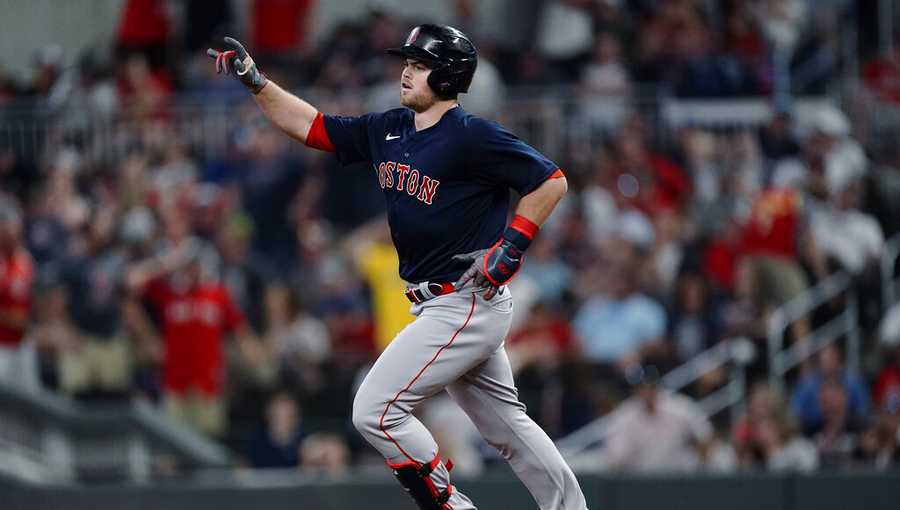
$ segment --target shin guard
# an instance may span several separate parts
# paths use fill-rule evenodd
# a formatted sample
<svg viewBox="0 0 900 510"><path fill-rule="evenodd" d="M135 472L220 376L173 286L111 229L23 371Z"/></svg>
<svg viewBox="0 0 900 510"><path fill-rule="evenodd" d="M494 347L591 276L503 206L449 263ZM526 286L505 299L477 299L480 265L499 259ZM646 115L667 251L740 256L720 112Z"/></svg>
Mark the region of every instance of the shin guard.
<svg viewBox="0 0 900 510"><path fill-rule="evenodd" d="M445 490L439 490L430 475L442 460L438 456L429 463L425 464L409 461L398 464L388 463L396 478L415 501L421 510L452 510L448 503L453 489L452 485L448 484ZM452 465L448 460L447 466L448 472Z"/></svg>

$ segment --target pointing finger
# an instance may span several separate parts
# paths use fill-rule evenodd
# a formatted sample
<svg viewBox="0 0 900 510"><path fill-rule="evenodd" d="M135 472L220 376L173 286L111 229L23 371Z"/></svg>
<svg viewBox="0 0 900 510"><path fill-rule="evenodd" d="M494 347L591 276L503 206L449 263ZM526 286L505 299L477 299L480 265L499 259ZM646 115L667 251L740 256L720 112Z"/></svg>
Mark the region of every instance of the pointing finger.
<svg viewBox="0 0 900 510"><path fill-rule="evenodd" d="M230 37L225 37L224 39L225 43L232 47L236 52L239 59L242 60L248 56L247 51L241 43L235 39Z"/></svg>

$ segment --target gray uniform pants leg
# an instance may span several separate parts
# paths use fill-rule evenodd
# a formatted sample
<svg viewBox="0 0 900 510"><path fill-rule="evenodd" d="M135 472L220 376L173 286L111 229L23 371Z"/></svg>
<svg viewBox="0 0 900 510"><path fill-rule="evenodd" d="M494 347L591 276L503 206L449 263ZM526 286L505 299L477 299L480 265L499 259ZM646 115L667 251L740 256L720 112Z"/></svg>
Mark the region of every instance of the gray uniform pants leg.
<svg viewBox="0 0 900 510"><path fill-rule="evenodd" d="M487 442L498 450L533 496L541 510L585 510L586 502L576 478L549 437L525 412L525 407L518 399L509 362L504 348L500 347L492 357L447 387L448 394L469 416Z"/></svg>
<svg viewBox="0 0 900 510"><path fill-rule="evenodd" d="M512 299L508 289L486 301L470 287L459 292L440 296L412 307L417 319L400 332L375 363L358 390L353 407L353 422L362 435L393 465L408 462L427 464L438 454L438 447L430 433L412 413L415 407L426 398L446 389L471 418L487 441L499 448L543 510L585 510L584 498L573 475L546 434L525 414L523 405L518 402L510 368L503 345L511 321ZM469 498L454 488L448 505L454 510L472 510L476 508ZM449 473L440 463L430 476L439 490L443 490L450 484Z"/></svg>

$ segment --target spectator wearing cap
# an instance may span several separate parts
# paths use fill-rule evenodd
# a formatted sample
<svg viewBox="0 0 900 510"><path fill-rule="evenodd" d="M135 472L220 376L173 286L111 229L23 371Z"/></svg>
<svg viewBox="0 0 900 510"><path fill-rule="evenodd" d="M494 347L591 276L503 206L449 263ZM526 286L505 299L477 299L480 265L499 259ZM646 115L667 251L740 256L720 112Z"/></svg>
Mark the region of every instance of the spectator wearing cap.
<svg viewBox="0 0 900 510"><path fill-rule="evenodd" d="M227 334L234 334L243 355L253 364L261 362L264 352L246 324L243 313L238 309L225 286L212 276L215 253L195 238L189 238L159 255L129 267L126 281L130 292L142 296L151 303L158 313L163 341L162 369L165 407L169 415L188 423L208 435L221 436L225 431L225 403L222 392L225 375L224 351L223 342Z"/></svg>
<svg viewBox="0 0 900 510"><path fill-rule="evenodd" d="M612 470L628 472L670 472L695 471L702 466L713 440L713 428L705 414L695 402L686 396L663 389L658 388L659 372L653 365L635 368L629 375L629 381L633 386L633 395L612 412L610 419L609 435L603 448L604 464Z"/></svg>
<svg viewBox="0 0 900 510"><path fill-rule="evenodd" d="M825 186L828 197L812 208L811 226L819 250L830 266L848 272L854 279L855 289L860 300L861 322L865 328L873 327L880 318L880 295L881 283L880 263L885 244L885 239L882 227L874 216L861 210L862 198L865 191L865 181L863 171L846 153L827 159L825 174Z"/></svg>
<svg viewBox="0 0 900 510"><path fill-rule="evenodd" d="M820 108L811 120L809 135L805 141L804 146L806 160L812 171L807 186L812 194L826 200L830 192L829 183L840 182L850 182L865 176L868 170L868 163L865 153L860 145L851 135L851 126L849 120L843 111L833 106Z"/></svg>
<svg viewBox="0 0 900 510"><path fill-rule="evenodd" d="M31 257L21 242L22 218L18 205L13 198L0 195L0 380L34 387L38 382L37 357L32 344L25 338L30 312L34 271Z"/></svg>
<svg viewBox="0 0 900 510"><path fill-rule="evenodd" d="M825 186L829 197L818 207L812 209L811 226L818 246L822 253L838 266L854 275L858 275L876 268L884 245L884 234L877 220L871 215L859 210L863 189L862 172L855 167L851 157L837 156L829 159L825 171Z"/></svg>
<svg viewBox="0 0 900 510"><path fill-rule="evenodd" d="M799 419L804 431L811 433L822 428L826 419L822 407L822 389L828 382L840 385L844 391L844 399L848 421L857 426L865 422L870 410L869 392L864 380L859 374L845 367L840 350L833 344L825 348L818 356L816 370L803 377L799 382L791 400L791 407Z"/></svg>

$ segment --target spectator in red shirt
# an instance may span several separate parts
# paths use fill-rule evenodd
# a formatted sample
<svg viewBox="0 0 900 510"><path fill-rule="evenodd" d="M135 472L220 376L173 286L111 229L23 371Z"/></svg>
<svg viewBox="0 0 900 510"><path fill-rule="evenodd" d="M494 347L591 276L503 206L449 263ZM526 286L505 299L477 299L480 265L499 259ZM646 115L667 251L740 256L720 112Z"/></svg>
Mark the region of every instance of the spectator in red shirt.
<svg viewBox="0 0 900 510"><path fill-rule="evenodd" d="M21 214L17 205L13 199L0 195L0 381L16 382L32 386L37 385L37 361L36 354L30 343L23 340L29 317L33 271L31 257L21 244Z"/></svg>
<svg viewBox="0 0 900 510"><path fill-rule="evenodd" d="M803 292L810 285L800 264L801 256L807 257L819 277L825 275L824 264L818 255L813 236L806 222L802 196L798 191L791 189L768 189L761 192L754 200L750 216L744 225L740 241L742 256L737 265L736 292L739 298L752 303L762 310L781 305ZM795 339L804 339L809 331L808 318L802 318L793 324L792 329Z"/></svg>
<svg viewBox="0 0 900 510"><path fill-rule="evenodd" d="M213 436L222 436L225 426L225 404L223 393L225 370L223 342L227 334L233 334L237 340L242 354L252 364L262 360L263 352L247 326L242 312L237 308L224 285L210 277L210 266L216 253L195 239L188 239L163 255L138 264L130 269L127 278L128 287L149 301L158 313L163 344L162 365L164 402L166 410L173 417L188 422L200 431Z"/></svg>
<svg viewBox="0 0 900 510"><path fill-rule="evenodd" d="M533 366L549 369L556 368L565 357L574 354L576 347L571 329L567 321L547 303L538 301L533 307L523 325L509 337L506 345L514 372Z"/></svg>

